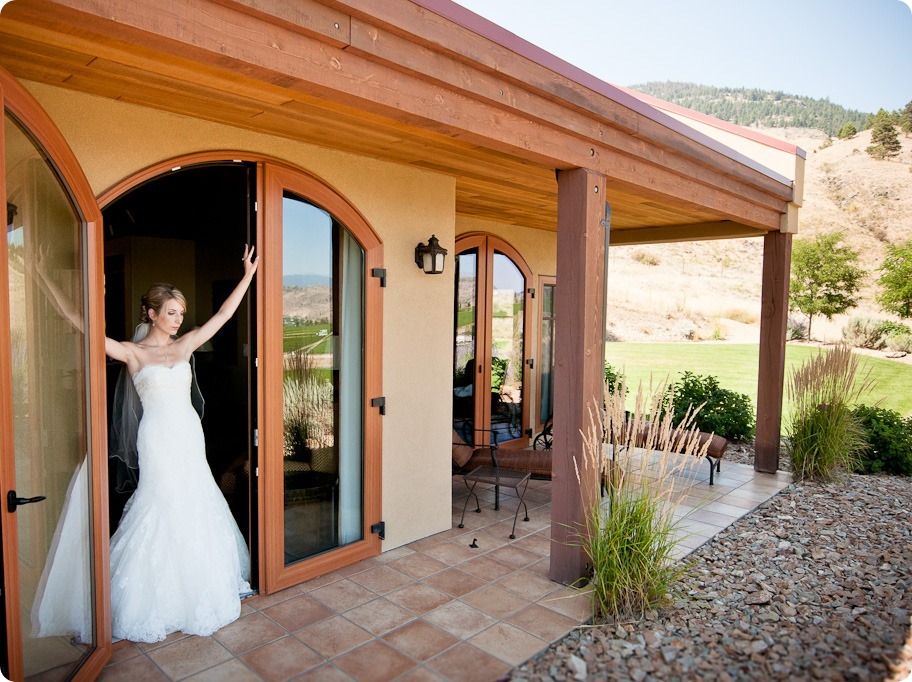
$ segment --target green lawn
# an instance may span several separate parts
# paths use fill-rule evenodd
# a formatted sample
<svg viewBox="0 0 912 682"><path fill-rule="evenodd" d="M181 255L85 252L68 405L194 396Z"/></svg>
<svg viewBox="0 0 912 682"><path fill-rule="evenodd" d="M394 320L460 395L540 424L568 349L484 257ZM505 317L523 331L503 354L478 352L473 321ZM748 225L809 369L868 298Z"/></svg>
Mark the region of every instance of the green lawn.
<svg viewBox="0 0 912 682"><path fill-rule="evenodd" d="M665 343L659 344L614 342L607 344L606 359L615 367L624 371L630 391L634 394L641 379L647 385L651 374L655 382L669 377L672 382L685 370L701 375L712 375L718 377L721 387L747 394L756 405L758 362L758 346L754 344L682 343ZM863 363L869 364L876 384L873 392L863 402L872 405L880 399L882 407L894 410L905 416L912 416L912 365L863 356ZM816 354L818 349L812 347L787 345L786 354L786 386L792 369ZM788 410L786 394L786 415Z"/></svg>

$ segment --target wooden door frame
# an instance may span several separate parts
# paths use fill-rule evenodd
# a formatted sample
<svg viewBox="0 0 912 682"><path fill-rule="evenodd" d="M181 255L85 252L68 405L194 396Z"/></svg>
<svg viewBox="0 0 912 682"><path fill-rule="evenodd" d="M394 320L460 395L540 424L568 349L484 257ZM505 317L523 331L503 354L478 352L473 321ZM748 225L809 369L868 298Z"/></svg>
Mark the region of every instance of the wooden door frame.
<svg viewBox="0 0 912 682"><path fill-rule="evenodd" d="M475 349L476 369L481 374L481 385L476 384L476 396L488 396L491 391L491 375L490 366L486 372L478 363L479 349L485 348L484 358L488 359L493 331L493 319L488 308L493 296L493 256L496 251L508 257L522 273L525 281L523 327L523 353L522 366L523 398L521 436L502 445L508 448L527 446L529 440L525 430L532 427L532 397L535 393L531 388L530 378L532 373L527 361L530 357L531 342L530 337L530 318L533 312L533 300L531 291L532 271L517 249L500 237L489 233L471 232L457 236L454 249L457 256L463 251L474 248L478 249L476 304L476 345ZM475 401L475 424L479 424L481 429L491 429L491 417L487 399ZM486 431L476 435L476 442L487 442Z"/></svg>
<svg viewBox="0 0 912 682"><path fill-rule="evenodd" d="M111 628L108 528L107 469L107 426L105 394L105 360L104 347L102 214L82 168L63 136L35 98L4 69L0 66L0 102L29 132L47 155L70 197L82 222L83 265L85 280L85 343L88 349L86 380L88 402L86 419L92 507L92 564L94 568L93 594L96 609L94 623L95 647L83 661L74 680L95 679L112 655ZM3 305L0 321L0 453L0 491L15 490L15 467L13 434L13 411L11 391L12 374L9 309ZM2 548L4 560L4 601L7 624L15 622L14 632L18 633L21 616L18 585L18 533L15 515L3 506L0 516L2 520ZM22 659L23 653L21 636L10 638L8 629L10 679L23 679ZM8 301L8 261L5 242L0 248L0 300ZM6 197L5 161L0 160L4 170L0 175L0 195ZM5 149L2 128L0 128L0 150Z"/></svg>
<svg viewBox="0 0 912 682"><path fill-rule="evenodd" d="M262 260L257 273L256 307L259 312L255 321L257 338L257 423L259 431L257 490L258 496L258 583L261 594L269 594L362 559L378 555L381 548L380 538L370 533L370 526L381 519L381 479L382 425L377 408L371 407L370 399L382 395L382 299L379 280L370 276L372 269L382 267L383 245L366 220L340 192L301 168L268 155L233 149L192 153L168 159L149 166L110 187L99 195L99 204L104 207L135 187L180 168L215 163L252 162L257 164L257 191L256 234ZM365 292L363 434L364 519L363 540L285 568L282 509L284 500L283 469L271 465L267 452L282 451L284 441L282 422L282 381L270 381L270 375L282 376L282 327L269 322L282 319L281 290L281 202L273 201L279 188L291 190L327 210L354 234L365 250ZM267 415L279 415L270 421Z"/></svg>

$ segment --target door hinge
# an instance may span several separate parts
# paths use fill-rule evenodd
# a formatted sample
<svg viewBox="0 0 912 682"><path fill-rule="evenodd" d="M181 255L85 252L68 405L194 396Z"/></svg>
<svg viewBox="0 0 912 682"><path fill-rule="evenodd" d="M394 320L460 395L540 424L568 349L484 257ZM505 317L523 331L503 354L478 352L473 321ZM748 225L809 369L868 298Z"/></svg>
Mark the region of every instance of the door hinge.
<svg viewBox="0 0 912 682"><path fill-rule="evenodd" d="M532 428L528 428L525 430L525 434L529 437L531 438L533 435L533 430Z"/></svg>
<svg viewBox="0 0 912 682"><path fill-rule="evenodd" d="M259 475L259 466L255 467L255 477L258 477Z"/></svg>
<svg viewBox="0 0 912 682"><path fill-rule="evenodd" d="M254 447L258 447L259 445L258 434L258 430L256 427L253 431L253 441Z"/></svg>
<svg viewBox="0 0 912 682"><path fill-rule="evenodd" d="M258 210L258 202L256 201L254 201L254 212L257 212Z"/></svg>
<svg viewBox="0 0 912 682"><path fill-rule="evenodd" d="M526 363L529 367L534 369L534 359L530 359L532 358L526 360Z"/></svg>
<svg viewBox="0 0 912 682"><path fill-rule="evenodd" d="M534 300L536 293L536 289L534 288L529 288L528 287L527 292Z"/></svg>
<svg viewBox="0 0 912 682"><path fill-rule="evenodd" d="M379 407L379 412L382 416L386 414L385 403L385 397L379 397L371 399L371 407Z"/></svg>
<svg viewBox="0 0 912 682"><path fill-rule="evenodd" d="M380 279L380 287L385 288L386 284L387 270L384 268L373 268L371 271L372 276Z"/></svg>
<svg viewBox="0 0 912 682"><path fill-rule="evenodd" d="M379 521L381 522L372 525L370 529L372 534L378 534L381 541L385 539L385 521Z"/></svg>

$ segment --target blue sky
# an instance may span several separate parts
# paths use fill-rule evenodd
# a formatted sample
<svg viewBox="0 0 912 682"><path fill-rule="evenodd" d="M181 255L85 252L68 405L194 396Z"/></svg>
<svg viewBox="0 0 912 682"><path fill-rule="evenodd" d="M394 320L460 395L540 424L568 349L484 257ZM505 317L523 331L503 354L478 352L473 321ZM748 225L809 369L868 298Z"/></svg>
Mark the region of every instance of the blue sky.
<svg viewBox="0 0 912 682"><path fill-rule="evenodd" d="M899 109L912 98L912 0L691 0L454 0L459 4L606 81L624 86L650 81L688 81L715 86L760 88L830 100L846 107L874 113L878 108Z"/></svg>

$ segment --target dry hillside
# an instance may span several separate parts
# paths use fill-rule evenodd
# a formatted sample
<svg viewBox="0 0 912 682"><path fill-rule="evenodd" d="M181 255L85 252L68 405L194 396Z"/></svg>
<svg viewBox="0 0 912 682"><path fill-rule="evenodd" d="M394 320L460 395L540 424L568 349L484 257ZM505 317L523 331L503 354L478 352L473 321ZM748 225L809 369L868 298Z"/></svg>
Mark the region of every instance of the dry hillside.
<svg viewBox="0 0 912 682"><path fill-rule="evenodd" d="M609 255L609 331L617 341L662 341L715 338L736 341L756 341L759 337L759 323L762 241L756 238L692 243L615 247ZM833 139L831 146L824 146L827 135L817 130L780 128L763 130L767 134L798 144L807 152L804 204L800 214L799 238L842 229L852 247L860 252L861 262L869 273L861 306L830 323L814 318L814 337L836 341L848 316L887 318L874 303L876 270L885 255L885 245L912 239L912 137L900 135L903 147L900 157L887 161L877 161L863 151L870 143L870 130L848 140Z"/></svg>

